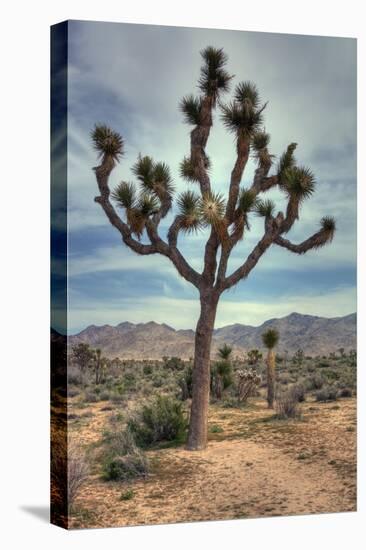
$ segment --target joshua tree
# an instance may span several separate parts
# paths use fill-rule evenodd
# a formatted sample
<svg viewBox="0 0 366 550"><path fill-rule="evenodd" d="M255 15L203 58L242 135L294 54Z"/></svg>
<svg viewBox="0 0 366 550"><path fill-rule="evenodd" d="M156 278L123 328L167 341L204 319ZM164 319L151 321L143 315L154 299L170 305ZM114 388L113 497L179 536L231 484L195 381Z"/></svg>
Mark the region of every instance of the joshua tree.
<svg viewBox="0 0 366 550"><path fill-rule="evenodd" d="M177 211L165 238L159 234L159 224L173 208L174 186L168 166L162 162L155 162L150 156L139 156L132 170L138 181L139 188L132 182L122 182L111 192L108 178L124 153L124 141L120 134L104 125L96 125L91 135L100 158L100 163L94 169L100 194L94 199L104 211L109 221L120 234L125 245L140 255L160 254L170 260L180 275L199 290L200 314L196 329L192 400L188 441L188 449L204 449L207 441L207 422L210 384L210 349L218 302L222 294L247 277L267 250L274 245L297 254L304 254L309 250L319 248L332 240L335 229L334 218L326 217L321 219L319 229L310 237L298 245L293 243L285 237L298 219L302 203L313 194L315 187L315 177L309 168L297 165L294 155L296 143L291 143L276 164L269 150L270 135L264 130L263 113L267 103L262 103L256 86L251 82L241 82L236 86L232 101L224 103L223 95L228 92L233 77L226 71L227 57L222 49L207 47L201 52L202 64L198 85L198 96L188 95L181 100L180 108L185 120L192 128L190 135L190 151L180 164L180 175L198 190L188 190L178 195L176 202ZM236 158L228 183L227 199L214 191L210 176L211 162L205 150L213 123L213 114L217 107L221 114L222 122L235 139ZM233 250L250 231L250 214L260 215L264 220L263 235L240 266L227 275L228 260ZM178 237L206 228L209 234L203 254L204 266L201 274L191 266L178 248ZM285 213L277 211L272 200L259 198L263 193L276 188L280 189L288 199ZM250 155L257 164L253 180L245 189L240 186ZM122 209L124 216L118 214L113 203Z"/></svg>
<svg viewBox="0 0 366 550"><path fill-rule="evenodd" d="M87 344L82 342L72 347L72 352L73 358L79 367L81 372L84 373L94 359L94 352L92 348Z"/></svg>
<svg viewBox="0 0 366 550"><path fill-rule="evenodd" d="M274 349L277 344L279 340L279 335L277 329L269 329L262 334L262 339L265 346L268 350L266 362L267 364L267 400L269 408L273 408L275 392L275 353Z"/></svg>
<svg viewBox="0 0 366 550"><path fill-rule="evenodd" d="M232 352L232 348L226 344L221 348L219 348L218 353L220 360L216 362L213 371L213 389L215 393L217 399L221 399L222 397L223 390L227 388L232 382L232 368L230 358Z"/></svg>

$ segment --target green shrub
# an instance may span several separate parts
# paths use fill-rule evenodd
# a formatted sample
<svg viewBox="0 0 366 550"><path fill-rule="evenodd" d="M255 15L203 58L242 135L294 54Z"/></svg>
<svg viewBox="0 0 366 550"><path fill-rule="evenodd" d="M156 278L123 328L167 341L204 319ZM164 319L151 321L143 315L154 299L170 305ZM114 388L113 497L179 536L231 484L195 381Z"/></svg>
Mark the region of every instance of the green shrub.
<svg viewBox="0 0 366 550"><path fill-rule="evenodd" d="M122 501L127 501L132 499L135 495L134 491L131 489L129 489L122 493L119 500Z"/></svg>
<svg viewBox="0 0 366 550"><path fill-rule="evenodd" d="M108 401L110 398L110 392L107 390L102 390L99 397L101 401Z"/></svg>
<svg viewBox="0 0 366 550"><path fill-rule="evenodd" d="M148 376L152 374L153 370L152 371L152 366L150 365L144 365L143 368L143 374L146 376Z"/></svg>
<svg viewBox="0 0 366 550"><path fill-rule="evenodd" d="M314 390L318 390L321 389L324 384L324 380L321 375L317 374L314 375L309 377L305 382L308 390L310 391Z"/></svg>
<svg viewBox="0 0 366 550"><path fill-rule="evenodd" d="M141 452L137 452L137 453L120 456L110 457L105 461L103 471L103 479L110 481L124 481L140 477L145 477L147 474L147 463L145 457Z"/></svg>
<svg viewBox="0 0 366 550"><path fill-rule="evenodd" d="M324 386L324 387L316 392L315 396L317 401L321 402L332 401L336 400L338 392L336 387L332 386Z"/></svg>
<svg viewBox="0 0 366 550"><path fill-rule="evenodd" d="M138 445L142 447L147 447L163 441L182 441L186 432L187 424L187 420L182 407L182 403L172 397L166 396L157 396L155 400L149 404L144 405L138 413L129 421L128 426L135 438Z"/></svg>
<svg viewBox="0 0 366 550"><path fill-rule="evenodd" d="M222 433L224 431L223 428L217 425L213 425L209 428L209 432L212 433Z"/></svg>
<svg viewBox="0 0 366 550"><path fill-rule="evenodd" d="M149 467L148 462L143 452L137 446L131 432L128 429L124 431L108 432L104 435L105 452L103 464L103 477L105 480L122 481L139 477L143 477L147 475Z"/></svg>

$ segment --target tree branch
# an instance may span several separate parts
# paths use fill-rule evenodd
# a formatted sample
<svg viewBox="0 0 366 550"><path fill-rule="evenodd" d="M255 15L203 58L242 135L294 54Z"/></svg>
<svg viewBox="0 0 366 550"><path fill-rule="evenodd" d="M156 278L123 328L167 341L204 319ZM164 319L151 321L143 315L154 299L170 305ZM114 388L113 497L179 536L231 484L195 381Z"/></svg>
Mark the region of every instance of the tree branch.
<svg viewBox="0 0 366 550"><path fill-rule="evenodd" d="M304 254L311 249L315 249L320 248L332 241L334 233L334 230L321 229L303 242L298 244L294 244L288 240L280 236L276 237L274 243L281 247L285 248L294 253L299 254Z"/></svg>
<svg viewBox="0 0 366 550"><path fill-rule="evenodd" d="M237 139L237 158L231 174L231 178L226 213L226 217L230 225L233 220L234 213L237 203L240 185L243 173L249 157L249 149L250 151L249 139L240 134Z"/></svg>
<svg viewBox="0 0 366 550"><path fill-rule="evenodd" d="M207 159L205 150L212 125L212 120L213 98L207 95L203 97L200 112L200 123L192 130L190 135L191 145L191 163L194 168L197 179L199 181L202 195L209 193L211 188L210 181L207 170Z"/></svg>
<svg viewBox="0 0 366 550"><path fill-rule="evenodd" d="M151 244L143 244L132 237L131 231L127 224L119 217L109 199L110 191L108 184L109 176L115 165L113 159L104 157L101 165L94 169L100 193L100 196L95 197L95 202L100 204L111 224L120 232L123 242L132 250L138 254L142 255L146 255L158 253L169 258L181 276L198 288L200 287L201 277L187 262L174 243L171 246L162 240L158 234L156 221L152 218L146 222L146 228Z"/></svg>

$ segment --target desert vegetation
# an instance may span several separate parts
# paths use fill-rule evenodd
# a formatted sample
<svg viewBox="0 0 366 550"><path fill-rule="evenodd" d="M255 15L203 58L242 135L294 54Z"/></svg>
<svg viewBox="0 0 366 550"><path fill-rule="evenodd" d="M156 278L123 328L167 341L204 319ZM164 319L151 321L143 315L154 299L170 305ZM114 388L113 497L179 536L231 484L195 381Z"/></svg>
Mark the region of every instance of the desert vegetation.
<svg viewBox="0 0 366 550"><path fill-rule="evenodd" d="M286 441L296 452L292 458L309 468L310 477L312 461L324 474L324 468L338 479L332 483L348 486L340 509L353 509L355 502L355 455L349 453L355 444L356 355L354 351L313 357L297 352L293 356L278 353L270 358L275 364L276 380L272 410L268 406L268 363L268 358L264 350L249 350L245 359L233 357L231 347L224 345L210 363L211 374L208 433L209 447L201 458L193 460L185 449L188 433L192 385L193 360L185 361L175 357L165 357L160 360L103 360L103 377L95 376L95 362L103 359L103 353L90 348L75 347L70 354L71 362L68 374L69 478L66 490L69 494L58 497L67 499L71 526L120 525L145 522L143 496L149 499L159 485L163 502L170 490L170 470L184 486L194 473L199 484L199 472L222 445L232 453L244 453L248 463L257 464L253 445L259 445L258 453L267 447L269 452ZM226 512L211 510L211 518L242 517L270 513L248 505L237 507L237 498L226 504ZM341 418L343 437L348 440L347 457L332 458L332 429L339 429L336 418ZM150 518L152 522L190 519L190 512L178 501L173 507L165 506L165 515ZM110 508L119 510L113 520L105 510L95 514L88 495L96 495ZM271 494L267 508L271 513L280 514L286 509L276 504L281 494ZM313 429L328 429L324 441L313 442ZM266 345L271 351L279 339L266 336ZM221 474L230 486L234 481L229 470ZM328 511L319 503L315 497L314 511ZM137 500L141 514L134 515L131 511ZM192 518L202 519L207 516L191 510ZM66 455L57 452L56 445L54 455L56 459ZM286 508L287 513L298 513L296 506L292 511ZM211 489L219 499L214 484ZM178 509L173 508L181 505L185 515ZM172 471L179 462L179 471ZM233 461L240 460L235 454ZM286 461L291 457L287 451ZM87 351L88 361L84 360Z"/></svg>

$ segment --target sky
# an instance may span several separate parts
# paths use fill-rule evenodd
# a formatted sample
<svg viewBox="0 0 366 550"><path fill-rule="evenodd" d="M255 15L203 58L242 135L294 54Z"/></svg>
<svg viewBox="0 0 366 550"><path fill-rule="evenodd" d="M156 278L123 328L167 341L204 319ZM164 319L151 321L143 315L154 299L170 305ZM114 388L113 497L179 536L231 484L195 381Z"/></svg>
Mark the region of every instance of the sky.
<svg viewBox="0 0 366 550"><path fill-rule="evenodd" d="M268 102L265 114L265 130L271 134L271 153L279 157L290 142L297 141L296 159L314 171L317 181L316 193L302 207L300 218L288 235L293 242L300 242L316 231L322 215L333 215L337 221L337 231L332 245L299 256L279 247L272 246L246 280L221 296L215 327L236 323L258 325L270 318L284 316L293 312L331 317L346 315L356 310L356 41L352 39L139 25L72 21L69 25L67 165L68 205L68 290L69 309L68 332L75 333L89 325L117 324L123 321L138 323L152 320L178 328L194 328L199 314L198 291L180 277L169 260L159 255L140 257L123 245L119 234L109 223L99 205L93 201L98 189L92 169L98 162L89 136L95 123L105 123L122 134L125 141L125 155L112 174L110 181L111 189L122 180L134 181L131 169L139 153L169 164L178 192L193 186L179 178L179 163L189 151L189 126L184 124L177 105L184 94L196 93L201 60L199 52L208 45L223 47L229 57L228 70L234 75L233 84L247 79L256 82L263 100ZM235 158L235 142L224 128L216 111L207 151L212 161L211 180L214 190L225 194ZM229 266L229 273L243 262L263 233L263 220L253 217L251 233L235 248ZM195 269L202 270L202 253L207 236L207 231L194 236L180 236L179 248ZM247 168L241 185L250 186L255 166L251 160ZM286 208L283 195L276 190L266 195L275 199L279 210ZM161 223L160 234L164 239L175 210Z"/></svg>

